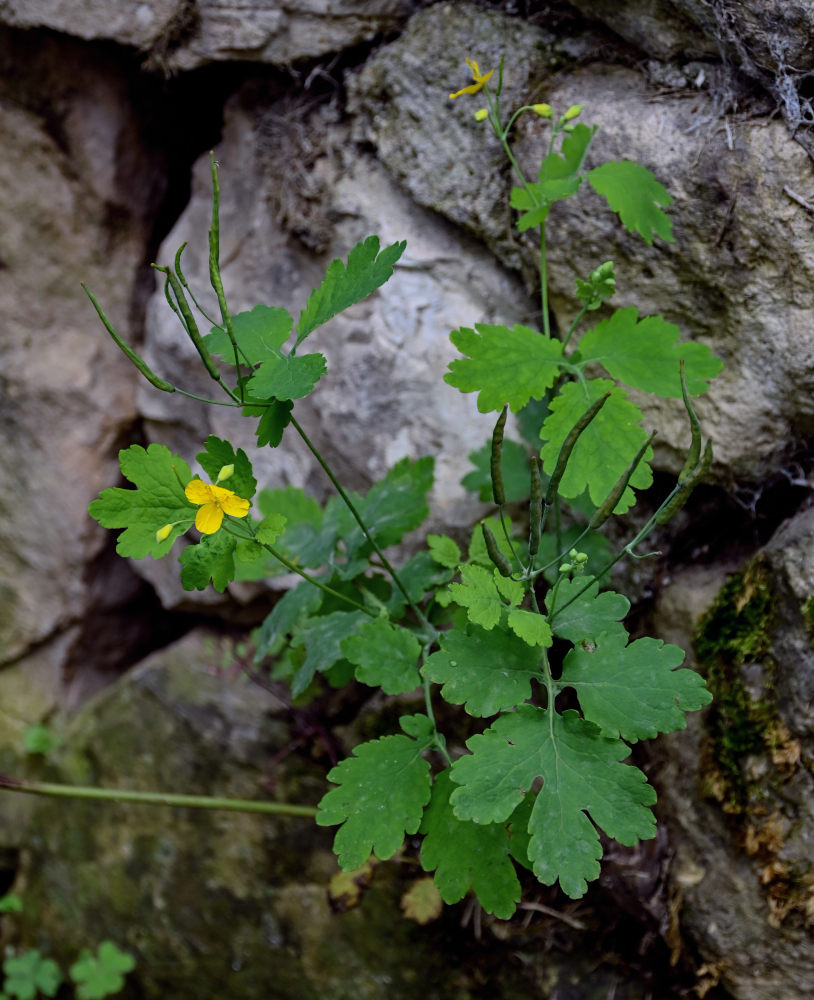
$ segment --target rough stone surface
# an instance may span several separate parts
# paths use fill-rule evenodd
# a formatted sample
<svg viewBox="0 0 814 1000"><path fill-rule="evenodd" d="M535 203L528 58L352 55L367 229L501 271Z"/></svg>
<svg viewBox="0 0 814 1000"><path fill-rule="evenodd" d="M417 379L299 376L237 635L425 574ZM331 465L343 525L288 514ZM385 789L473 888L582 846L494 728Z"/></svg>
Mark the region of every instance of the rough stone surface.
<svg viewBox="0 0 814 1000"><path fill-rule="evenodd" d="M130 0L92 0L78 4L72 0L1 0L0 22L12 27L47 28L88 40L109 40L145 51L151 64L168 72L186 71L214 61L241 60L287 66L299 61L314 59L363 42L393 28L416 8L415 0L367 0L363 3L311 0L282 4L268 0L149 0L135 3Z"/></svg>
<svg viewBox="0 0 814 1000"><path fill-rule="evenodd" d="M622 229L616 218L590 190L553 207L548 225L553 311L565 329L576 307L575 282L609 257L618 262L616 306L636 305L642 315L659 312L682 329L683 335L709 344L727 366L710 396L699 401L699 414L715 448L717 476L725 480L759 478L782 463L811 432L814 409L808 405L814 370L814 343L809 334L814 260L809 213L783 189L807 192L814 186L814 167L781 122L728 124L717 117L713 98L692 88L674 96L658 94L632 69L597 64L555 74L536 91L560 111L577 102L586 106L585 118L602 126L589 154L591 166L609 159L632 159L650 168L673 194L676 244L648 246ZM427 51L464 52L471 37L479 41L470 48L488 66L498 51L514 52L517 21L444 3L416 15L406 33L371 59L351 88L368 139L375 143L380 157L417 200L472 230L511 266L523 261L526 273L534 273L533 249L510 236L504 208L511 177L497 166L501 153L471 117L478 100L461 98L455 107L417 115L407 128L412 107L425 108L429 95L441 93L451 77L449 59L424 58ZM645 399L645 423L659 429L657 464L674 472L681 468L688 435L680 404ZM518 125L517 156L529 176L534 174L548 142L545 123L528 116ZM543 57L544 37L527 33L517 65L543 76L550 72ZM423 65L407 91L400 66ZM442 113L450 124L439 127Z"/></svg>
<svg viewBox="0 0 814 1000"><path fill-rule="evenodd" d="M692 717L688 731L663 738L652 749L657 761L651 773L659 791L660 807L676 852L671 872L672 887L681 899L683 930L697 943L713 977L720 980L737 1000L793 1000L814 976L814 858L811 847L814 837L814 782L809 765L814 751L812 708L814 693L811 600L814 565L814 509L808 509L785 524L763 551L727 579L713 602L712 597L721 582L721 569L699 567L679 575L661 597L654 620L658 633L689 648L696 632L696 663L707 675L716 700L703 717Z"/></svg>

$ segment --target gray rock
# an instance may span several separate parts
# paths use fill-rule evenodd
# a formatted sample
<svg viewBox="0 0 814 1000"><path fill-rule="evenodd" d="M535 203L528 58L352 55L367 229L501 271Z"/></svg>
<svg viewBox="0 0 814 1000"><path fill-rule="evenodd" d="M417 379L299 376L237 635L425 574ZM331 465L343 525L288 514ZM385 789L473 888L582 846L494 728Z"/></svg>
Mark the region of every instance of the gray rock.
<svg viewBox="0 0 814 1000"><path fill-rule="evenodd" d="M130 0L87 0L81 3L70 0L1 0L0 22L13 27L48 28L88 40L109 40L145 51L150 65L169 73L193 69L214 61L238 60L288 66L298 61L313 59L359 44L393 28L416 7L414 0L367 0L363 3L311 0L282 4L268 0L148 0L135 3Z"/></svg>
<svg viewBox="0 0 814 1000"><path fill-rule="evenodd" d="M654 620L657 631L689 648L695 634L695 663L706 675L716 700L703 717L692 717L687 731L664 738L651 748L657 763L651 772L676 855L670 878L682 906L682 928L697 946L709 969L738 1000L792 1000L814 977L814 944L811 937L814 822L814 782L809 765L814 749L812 709L814 663L810 582L814 573L814 510L808 509L781 528L765 549L729 578L699 620L699 607L709 602L721 570L695 568L677 577L660 600Z"/></svg>

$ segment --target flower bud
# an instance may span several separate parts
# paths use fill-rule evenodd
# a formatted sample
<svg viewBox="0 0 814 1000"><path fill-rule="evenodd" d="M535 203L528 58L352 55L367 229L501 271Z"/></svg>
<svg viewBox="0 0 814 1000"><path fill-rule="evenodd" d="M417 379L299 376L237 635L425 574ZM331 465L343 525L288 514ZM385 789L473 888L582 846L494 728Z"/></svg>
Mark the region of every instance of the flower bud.
<svg viewBox="0 0 814 1000"><path fill-rule="evenodd" d="M547 119L551 119L553 115L553 109L549 104L543 103L539 103L531 106L531 110L540 117Z"/></svg>
<svg viewBox="0 0 814 1000"><path fill-rule="evenodd" d="M570 573L572 569L572 565L569 563L564 563L559 566L559 573L563 574Z"/></svg>
<svg viewBox="0 0 814 1000"><path fill-rule="evenodd" d="M234 474L234 464L229 464L222 467L219 472L215 483L219 483L228 479Z"/></svg>
<svg viewBox="0 0 814 1000"><path fill-rule="evenodd" d="M477 122L482 122L486 120L488 116L488 109L484 108L481 108L474 113L474 117Z"/></svg>
<svg viewBox="0 0 814 1000"><path fill-rule="evenodd" d="M580 104L581 105L573 105L566 111L561 120L565 122L571 121L572 119L577 118L582 112L585 106Z"/></svg>
<svg viewBox="0 0 814 1000"><path fill-rule="evenodd" d="M167 539L170 534L172 530L172 524L168 523L156 531L155 535L156 541L160 543Z"/></svg>

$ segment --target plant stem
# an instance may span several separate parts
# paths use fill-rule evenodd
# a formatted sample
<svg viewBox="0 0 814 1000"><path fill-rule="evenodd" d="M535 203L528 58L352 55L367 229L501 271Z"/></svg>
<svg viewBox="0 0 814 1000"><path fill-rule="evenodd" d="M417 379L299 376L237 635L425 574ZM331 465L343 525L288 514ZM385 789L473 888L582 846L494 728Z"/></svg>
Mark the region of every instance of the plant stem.
<svg viewBox="0 0 814 1000"><path fill-rule="evenodd" d="M321 454L292 414L290 418L290 422L321 466L359 526L367 540L371 545L407 603L412 609L421 625L428 629L432 628L423 613L409 595L399 577L396 571L373 538L355 506Z"/></svg>
<svg viewBox="0 0 814 1000"><path fill-rule="evenodd" d="M8 790L43 796L178 807L298 816L312 818L318 813L315 807L284 803L219 797L101 788L19 780L0 774L0 787Z"/></svg>

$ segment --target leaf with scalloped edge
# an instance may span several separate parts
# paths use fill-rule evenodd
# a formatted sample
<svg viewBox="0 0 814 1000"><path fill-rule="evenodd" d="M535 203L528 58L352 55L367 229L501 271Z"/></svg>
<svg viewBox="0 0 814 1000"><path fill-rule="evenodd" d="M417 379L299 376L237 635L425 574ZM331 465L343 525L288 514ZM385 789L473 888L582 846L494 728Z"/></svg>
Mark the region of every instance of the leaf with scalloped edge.
<svg viewBox="0 0 814 1000"><path fill-rule="evenodd" d="M655 235L668 242L673 242L672 221L660 206L667 207L673 203L673 199L663 186L647 168L630 160L609 161L588 172L587 179L597 193L605 197L610 208L619 215L620 219L629 232L638 232L651 246Z"/></svg>
<svg viewBox="0 0 814 1000"><path fill-rule="evenodd" d="M325 794L319 804L316 821L321 827L341 824L334 841L334 850L343 869L359 868L373 852L381 861L390 858L400 849L405 836L416 833L431 794L430 765L421 755L431 742L430 736L417 740L405 735L398 734L384 737L357 746L351 756L332 769L326 777L338 786Z"/></svg>
<svg viewBox="0 0 814 1000"><path fill-rule="evenodd" d="M439 640L441 649L428 656L422 671L430 681L443 685L441 692L443 699L453 704L465 704L465 709L471 716L489 716L503 710L512 708L530 697L532 693L531 680L542 680L541 667L542 653L500 626L488 631L470 623L464 632L454 629L442 633Z"/></svg>
<svg viewBox="0 0 814 1000"><path fill-rule="evenodd" d="M474 329L463 327L449 334L451 341L465 357L451 361L444 380L463 393L478 391L477 409L481 412L499 411L506 403L516 413L532 398L541 398L553 384L559 373L563 347L562 341L550 339L524 325L516 325L511 329L502 325L476 324Z"/></svg>
<svg viewBox="0 0 814 1000"><path fill-rule="evenodd" d="M235 563L234 558L237 541L233 536L222 530L212 534L203 536L198 544L187 545L179 559L182 567L180 577L183 588L188 591L206 589L211 581L216 590L223 593L228 585L235 577Z"/></svg>
<svg viewBox="0 0 814 1000"><path fill-rule="evenodd" d="M713 700L701 675L690 669L676 669L685 660L685 653L677 646L649 637L641 638L627 645L625 634L617 632L599 634L591 643L578 643L565 657L561 679L557 683L560 688L570 687L575 690L584 716L607 732L631 742L686 728L686 712L699 709Z"/></svg>
<svg viewBox="0 0 814 1000"><path fill-rule="evenodd" d="M357 631L341 640L340 649L345 658L355 665L355 678L365 684L382 689L388 695L404 694L414 690L421 684L417 666L422 647L415 636L405 629L391 624L382 617L364 622Z"/></svg>
<svg viewBox="0 0 814 1000"><path fill-rule="evenodd" d="M444 902L449 904L459 902L472 888L484 910L502 919L510 919L521 896L521 889L509 852L509 838L504 824L483 825L457 819L448 800L455 787L447 770L436 775L430 804L425 811L420 829L424 836L421 851L421 864L424 871L435 871L434 880Z"/></svg>
<svg viewBox="0 0 814 1000"><path fill-rule="evenodd" d="M655 821L650 808L657 796L637 767L620 763L631 751L623 741L612 738L571 710L561 714L523 704L514 713L503 715L485 732L466 741L471 753L456 760L451 769L452 780L460 786L451 795L452 807L457 817L484 824L506 822L539 777L544 782L530 814L528 854L536 877L546 885L558 880L564 892L575 899L587 891L587 881L599 876L602 849L597 827L626 846L655 836Z"/></svg>
<svg viewBox="0 0 814 1000"><path fill-rule="evenodd" d="M626 638L627 633L621 622L631 608L627 597L612 591L599 592L599 585L588 576L578 576L573 579L563 578L555 590L551 589L545 598L549 621L554 635L575 643L585 639L594 639L602 632L618 634Z"/></svg>

